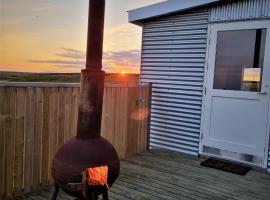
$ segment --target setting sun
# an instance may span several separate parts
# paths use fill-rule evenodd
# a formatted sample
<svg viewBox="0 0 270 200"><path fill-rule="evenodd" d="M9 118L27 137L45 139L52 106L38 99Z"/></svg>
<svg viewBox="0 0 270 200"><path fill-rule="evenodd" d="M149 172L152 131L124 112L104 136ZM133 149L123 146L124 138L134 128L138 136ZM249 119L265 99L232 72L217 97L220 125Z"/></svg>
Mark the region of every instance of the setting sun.
<svg viewBox="0 0 270 200"><path fill-rule="evenodd" d="M126 71L122 71L120 72L122 75L126 74Z"/></svg>

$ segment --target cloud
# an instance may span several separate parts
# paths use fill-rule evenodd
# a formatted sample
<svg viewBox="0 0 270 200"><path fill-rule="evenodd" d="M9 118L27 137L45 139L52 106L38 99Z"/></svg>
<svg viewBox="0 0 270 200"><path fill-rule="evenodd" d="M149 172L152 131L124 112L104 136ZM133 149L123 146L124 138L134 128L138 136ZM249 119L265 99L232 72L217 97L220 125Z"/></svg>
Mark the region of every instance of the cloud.
<svg viewBox="0 0 270 200"><path fill-rule="evenodd" d="M63 48L61 49L65 52L61 53L57 53L56 55L60 57L75 59L85 59L86 55L86 53L85 52L72 49L67 48Z"/></svg>
<svg viewBox="0 0 270 200"><path fill-rule="evenodd" d="M140 59L140 51L138 50L129 50L127 51L122 51L116 52L112 51L106 52L103 54L103 64L105 69L107 69L112 72L118 72L123 70L134 73L138 72Z"/></svg>
<svg viewBox="0 0 270 200"><path fill-rule="evenodd" d="M43 1L44 5L39 5L39 7L36 7L32 9L32 12L46 12L50 10L58 9L62 7L64 7L59 5L47 4L46 6L45 1L44 3Z"/></svg>
<svg viewBox="0 0 270 200"><path fill-rule="evenodd" d="M82 65L86 62L82 61L77 61L61 60L30 60L28 61L32 63L47 64L59 64L72 65L76 64L74 65Z"/></svg>
<svg viewBox="0 0 270 200"><path fill-rule="evenodd" d="M138 50L129 50L125 51L108 51L103 53L103 69L108 72L119 72L123 70L124 70L131 73L138 73L139 71L140 55L140 51ZM55 67L59 69L59 71L62 71L68 69L80 69L84 68L85 64L85 60L86 54L85 52L73 49L66 48L62 48L60 53L55 53L55 55L60 58L58 59L46 60L30 60L28 61L32 63L45 64L50 64Z"/></svg>

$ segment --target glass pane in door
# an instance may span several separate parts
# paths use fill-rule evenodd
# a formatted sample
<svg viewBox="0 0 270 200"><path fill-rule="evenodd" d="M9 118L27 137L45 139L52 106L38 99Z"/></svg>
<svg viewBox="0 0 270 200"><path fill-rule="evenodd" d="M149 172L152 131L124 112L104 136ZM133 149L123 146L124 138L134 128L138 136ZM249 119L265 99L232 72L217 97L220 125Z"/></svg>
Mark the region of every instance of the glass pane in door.
<svg viewBox="0 0 270 200"><path fill-rule="evenodd" d="M265 44L266 36L266 29L254 29L252 30L222 31L218 32L216 52L216 59L214 77L214 89L233 90L252 91L256 92L261 91L261 83L263 67L264 55Z"/></svg>

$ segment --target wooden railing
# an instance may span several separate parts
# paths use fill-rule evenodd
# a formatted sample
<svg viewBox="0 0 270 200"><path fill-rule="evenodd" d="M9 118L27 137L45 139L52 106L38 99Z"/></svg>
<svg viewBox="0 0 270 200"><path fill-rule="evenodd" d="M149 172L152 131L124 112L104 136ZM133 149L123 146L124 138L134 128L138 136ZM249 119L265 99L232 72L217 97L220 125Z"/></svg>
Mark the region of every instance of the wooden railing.
<svg viewBox="0 0 270 200"><path fill-rule="evenodd" d="M37 83L0 83L0 199L10 197L29 192L42 185L46 185L52 182L51 173L51 161L58 147L76 134L79 91L79 84L59 84ZM141 152L147 149L148 140L149 92L150 90L148 85L139 85L131 84L129 85L106 85L104 92L102 127L102 136L109 140L115 147L121 159L129 155Z"/></svg>

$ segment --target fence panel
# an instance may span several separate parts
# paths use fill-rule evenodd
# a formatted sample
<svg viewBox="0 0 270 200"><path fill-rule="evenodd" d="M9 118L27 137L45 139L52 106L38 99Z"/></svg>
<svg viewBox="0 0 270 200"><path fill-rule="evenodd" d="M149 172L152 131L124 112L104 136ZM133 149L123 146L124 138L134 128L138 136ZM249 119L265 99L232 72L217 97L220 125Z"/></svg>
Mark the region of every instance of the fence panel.
<svg viewBox="0 0 270 200"><path fill-rule="evenodd" d="M0 199L8 198L35 190L40 186L52 183L51 170L50 170L52 158L59 147L65 142L76 134L79 96L79 84L11 83L0 83ZM149 98L149 85L126 84L124 85L106 85L104 92L102 123L102 136L109 140L115 146L120 158L124 158L130 155L141 152L147 149L148 132Z"/></svg>
<svg viewBox="0 0 270 200"><path fill-rule="evenodd" d="M103 108L102 119L102 136L109 140L115 147L118 152L120 158L124 158L127 156L146 150L147 146L147 141L149 110L148 106L149 96L149 85L106 85L104 92Z"/></svg>

